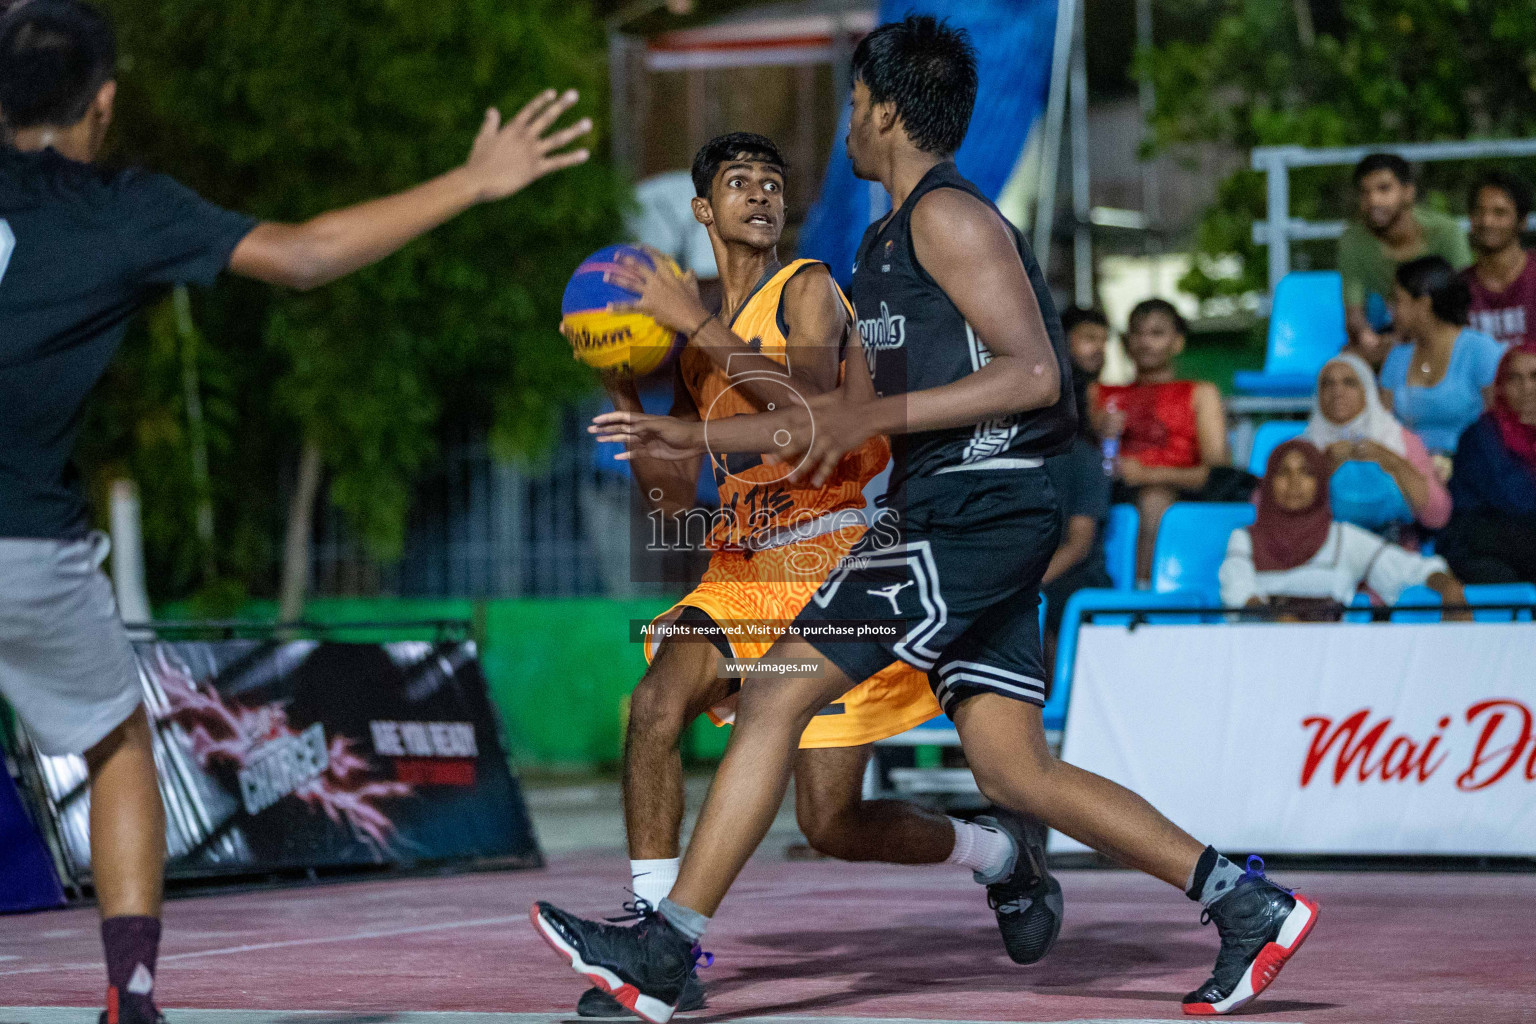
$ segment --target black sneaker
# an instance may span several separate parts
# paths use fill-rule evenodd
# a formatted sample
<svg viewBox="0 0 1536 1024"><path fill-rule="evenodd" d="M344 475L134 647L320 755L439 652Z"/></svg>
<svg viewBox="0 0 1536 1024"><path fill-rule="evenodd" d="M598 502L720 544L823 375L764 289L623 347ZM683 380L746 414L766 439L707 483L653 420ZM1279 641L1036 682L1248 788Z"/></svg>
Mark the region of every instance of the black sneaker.
<svg viewBox="0 0 1536 1024"><path fill-rule="evenodd" d="M1318 919L1318 905L1308 897L1283 888L1265 877L1262 859L1250 855L1245 873L1230 892L1202 912L1202 923L1215 922L1222 943L1211 978L1183 998L1183 1012L1192 1015L1224 1015L1248 1003L1271 984L1284 965L1306 939Z"/></svg>
<svg viewBox="0 0 1536 1024"><path fill-rule="evenodd" d="M146 1017L141 1014L119 1012L114 1020L110 1011L104 1009L99 1016L99 1024L166 1024L166 1018L157 1009L152 1017Z"/></svg>
<svg viewBox="0 0 1536 1024"><path fill-rule="evenodd" d="M609 1018L634 1017L633 1013L601 988L595 986L585 991L578 1000L576 1009L578 1016L593 1018ZM696 972L690 971L682 990L675 1012L689 1012L706 1008L705 990Z"/></svg>
<svg viewBox="0 0 1536 1024"><path fill-rule="evenodd" d="M1036 963L1049 953L1059 934L1064 913L1064 902L1060 885L1048 872L1046 866L1046 831L1044 825L1032 818L998 808L991 814L975 817L976 824L1002 831L1013 840L1015 852L1012 863L1005 866L1003 879L988 884L980 874L973 875L978 883L987 884L988 905L994 910L1006 951L1015 963L1025 965Z"/></svg>
<svg viewBox="0 0 1536 1024"><path fill-rule="evenodd" d="M530 918L539 935L576 970L613 997L622 1006L653 1024L666 1024L677 1007L694 964L703 952L656 913L645 911L636 925L630 927L587 921L540 900L531 908Z"/></svg>

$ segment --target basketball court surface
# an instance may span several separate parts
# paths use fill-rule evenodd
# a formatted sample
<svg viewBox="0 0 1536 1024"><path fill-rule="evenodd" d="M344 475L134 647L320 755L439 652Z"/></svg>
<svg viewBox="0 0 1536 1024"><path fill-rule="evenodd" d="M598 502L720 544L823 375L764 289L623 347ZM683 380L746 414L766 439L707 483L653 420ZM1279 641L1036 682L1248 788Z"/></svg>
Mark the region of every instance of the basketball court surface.
<svg viewBox="0 0 1536 1024"><path fill-rule="evenodd" d="M1161 884L1118 869L1061 872L1068 912L1059 943L1046 962L1025 969L1008 962L980 887L959 869L786 861L765 855L750 864L706 939L716 965L703 971L710 1007L677 1020L827 1024L898 1022L1181 1020L1179 998L1206 977L1217 949L1214 927L1201 928L1197 906ZM169 900L157 989L171 1024L538 1024L575 1019L574 1002L585 984L536 938L526 914L537 897L592 915L618 912L628 865L618 854L558 854L544 870L345 882ZM1536 914L1536 875L1282 872L1276 877L1318 898L1323 915L1313 936L1268 992L1239 1014L1273 1022L1373 1024L1536 1021L1536 976L1530 948ZM94 1024L102 986L98 926L93 908L8 917L0 921L0 1024Z"/></svg>

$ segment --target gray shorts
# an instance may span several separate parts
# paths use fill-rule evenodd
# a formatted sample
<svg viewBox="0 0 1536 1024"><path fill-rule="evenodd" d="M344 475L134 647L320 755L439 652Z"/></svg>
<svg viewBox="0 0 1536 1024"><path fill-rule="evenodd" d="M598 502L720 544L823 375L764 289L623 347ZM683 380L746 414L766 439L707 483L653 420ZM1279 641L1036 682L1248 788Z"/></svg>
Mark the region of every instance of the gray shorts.
<svg viewBox="0 0 1536 1024"><path fill-rule="evenodd" d="M96 533L76 541L0 538L0 694L12 705L39 750L46 755L80 754L94 746L131 715L143 699L136 661L116 605L111 583L100 568L110 546L104 534Z"/></svg>

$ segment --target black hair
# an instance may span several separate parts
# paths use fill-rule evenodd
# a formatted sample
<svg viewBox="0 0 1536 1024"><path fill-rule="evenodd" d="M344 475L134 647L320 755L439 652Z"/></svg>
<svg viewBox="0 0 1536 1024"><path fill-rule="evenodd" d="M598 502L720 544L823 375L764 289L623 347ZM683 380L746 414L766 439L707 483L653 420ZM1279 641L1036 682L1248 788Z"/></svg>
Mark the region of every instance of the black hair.
<svg viewBox="0 0 1536 1024"><path fill-rule="evenodd" d="M42 126L68 127L81 121L102 85L114 78L117 59L116 38L111 22L98 10L82 0L25 0L11 5L0 19L0 118L10 130Z"/></svg>
<svg viewBox="0 0 1536 1024"><path fill-rule="evenodd" d="M1064 333L1069 335L1078 326L1084 323L1093 323L1108 329L1108 321L1106 315L1097 309L1087 308L1079 306L1071 306L1061 312L1060 319Z"/></svg>
<svg viewBox="0 0 1536 1024"><path fill-rule="evenodd" d="M1132 309L1127 322L1130 329L1134 330L1139 320L1152 313L1161 313L1168 317L1179 335L1188 335L1188 322L1172 303L1162 298L1150 298L1140 302Z"/></svg>
<svg viewBox="0 0 1536 1024"><path fill-rule="evenodd" d="M734 132L713 138L697 151L692 164L691 175L697 197L709 199L715 175L722 164L738 159L767 163L783 173L787 164L774 142L765 136L744 132Z"/></svg>
<svg viewBox="0 0 1536 1024"><path fill-rule="evenodd" d="M1353 172L1353 183L1358 187L1366 176L1380 170L1388 170L1403 185L1410 185L1414 183L1412 170L1408 162L1399 155L1390 153L1372 153L1361 159L1356 165Z"/></svg>
<svg viewBox="0 0 1536 1024"><path fill-rule="evenodd" d="M930 15L908 15L903 21L884 24L876 28L859 43L852 60L853 80L864 82L874 103L892 102L910 140L919 150L941 156L953 155L964 140L973 111L978 87L977 59L968 33Z"/></svg>
<svg viewBox="0 0 1536 1024"><path fill-rule="evenodd" d="M1515 207L1522 228L1532 209L1533 199L1531 186L1523 179L1515 175L1495 169L1481 174L1474 183L1468 195L1468 210L1475 208L1478 196L1484 188L1494 188L1502 191L1508 196Z"/></svg>
<svg viewBox="0 0 1536 1024"><path fill-rule="evenodd" d="M1428 255L1398 265L1395 274L1396 282L1412 297L1419 298L1429 294L1433 313L1437 318L1450 324L1462 326L1467 325L1471 296L1467 282L1442 256Z"/></svg>

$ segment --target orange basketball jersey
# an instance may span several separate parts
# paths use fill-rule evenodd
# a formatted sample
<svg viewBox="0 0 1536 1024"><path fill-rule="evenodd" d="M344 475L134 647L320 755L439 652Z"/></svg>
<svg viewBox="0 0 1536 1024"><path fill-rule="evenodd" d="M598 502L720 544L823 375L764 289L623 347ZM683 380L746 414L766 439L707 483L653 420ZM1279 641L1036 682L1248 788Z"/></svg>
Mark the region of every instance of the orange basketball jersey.
<svg viewBox="0 0 1536 1024"><path fill-rule="evenodd" d="M890 452L888 440L880 435L847 454L824 486L790 485L785 481L794 466L781 463L765 463L759 454L709 454L722 508L711 537L711 546L725 550L752 550L781 541L789 529L809 529L816 520L842 510L863 508L863 487L886 466ZM791 278L819 261L799 259L780 269L753 294L731 322L731 329L757 352L787 366L786 346L789 328L784 307L784 291ZM680 367L683 381L704 421L763 411L741 387L742 378L771 379L774 375L763 372L729 374L706 352L690 346L682 352ZM785 372L784 401L799 401ZM851 303L839 292L851 324L855 322Z"/></svg>

